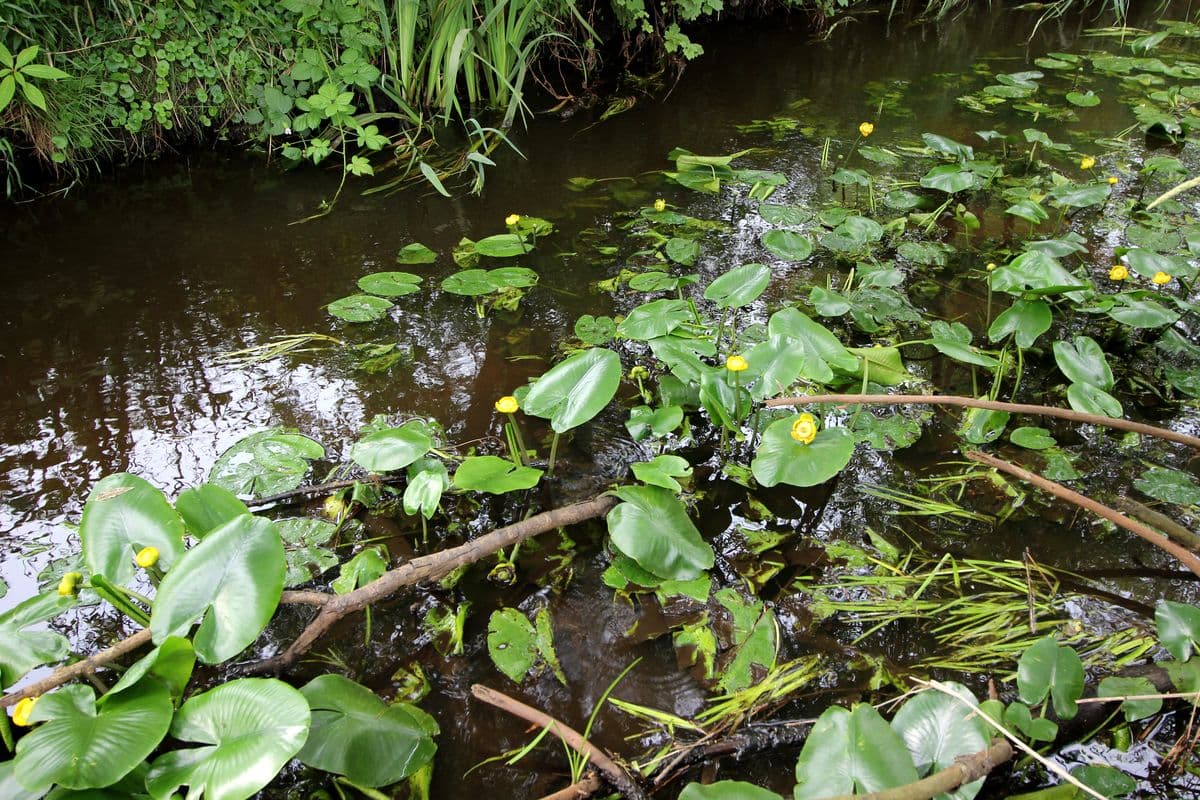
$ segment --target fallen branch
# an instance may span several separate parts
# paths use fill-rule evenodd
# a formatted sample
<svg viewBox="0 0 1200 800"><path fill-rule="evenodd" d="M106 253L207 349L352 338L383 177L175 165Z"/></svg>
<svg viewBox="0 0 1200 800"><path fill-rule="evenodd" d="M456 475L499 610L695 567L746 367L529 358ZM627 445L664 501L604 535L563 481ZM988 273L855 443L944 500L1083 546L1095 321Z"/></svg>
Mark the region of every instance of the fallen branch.
<svg viewBox="0 0 1200 800"><path fill-rule="evenodd" d="M863 394L825 394L776 398L766 401L765 405L769 407L780 407L828 403L841 404L890 405L939 405L974 408L1012 413L1055 417L1085 424L1089 424L1130 431L1185 444L1200 450L1200 438L1147 424L1049 406L1030 404L1022 404L985 400L962 396Z"/></svg>
<svg viewBox="0 0 1200 800"><path fill-rule="evenodd" d="M1161 534L1141 523L1127 517L1107 506L1025 469L990 455L977 451L969 451L964 454L966 458L993 467L1029 483L1059 498L1095 514L1127 530L1173 556L1196 575L1200 577L1200 556L1171 541Z"/></svg>
<svg viewBox="0 0 1200 800"><path fill-rule="evenodd" d="M240 671L244 674L258 674L279 672L289 667L341 618L386 599L401 589L428 580L437 580L461 566L477 562L504 548L544 532L603 516L618 502L613 496L602 496L591 500L540 513L527 519L496 530L462 545L409 561L385 573L374 581L348 594L332 596L322 605L321 610L285 652L273 658L244 666Z"/></svg>
<svg viewBox="0 0 1200 800"><path fill-rule="evenodd" d="M590 797L601 789L603 783L595 773L590 773L581 780L561 790L545 796L540 800L583 800Z"/></svg>
<svg viewBox="0 0 1200 800"><path fill-rule="evenodd" d="M600 749L593 745L578 732L561 722L539 710L483 685L475 684L471 690L473 695L480 700L541 728L547 728L568 746L592 763L604 778L630 800L645 800L645 794L631 776Z"/></svg>
<svg viewBox="0 0 1200 800"><path fill-rule="evenodd" d="M1187 548L1194 551L1200 551L1200 537L1168 516L1141 503L1126 497L1116 497L1113 502L1116 507L1136 517L1145 523L1159 530L1170 539Z"/></svg>
<svg viewBox="0 0 1200 800"><path fill-rule="evenodd" d="M1010 760L1014 754L1014 750L1007 740L999 739L986 749L969 755L959 757L948 767L921 780L901 786L863 794L840 796L828 800L906 800L928 800L985 776L998 766Z"/></svg>

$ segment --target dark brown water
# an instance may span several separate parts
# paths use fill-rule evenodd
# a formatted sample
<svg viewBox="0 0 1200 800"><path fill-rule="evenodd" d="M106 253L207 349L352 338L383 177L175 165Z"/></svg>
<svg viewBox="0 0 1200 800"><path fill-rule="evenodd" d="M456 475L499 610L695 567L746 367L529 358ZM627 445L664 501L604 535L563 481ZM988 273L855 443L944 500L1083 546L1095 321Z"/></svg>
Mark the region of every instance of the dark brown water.
<svg viewBox="0 0 1200 800"><path fill-rule="evenodd" d="M254 160L198 155L118 171L56 200L6 208L0 218L0 268L8 299L0 334L0 574L10 587L1 610L34 592L36 573L54 554L20 555L68 541L62 523L77 519L89 485L110 472L137 472L173 495L202 481L217 454L250 432L272 425L292 426L328 445L330 461L344 460L358 429L377 414L430 415L440 420L456 443L498 433L492 402L544 369L580 314L610 312L613 299L589 292L591 282L614 275L621 264L578 254L580 230L610 224L613 212L663 197L698 217L741 220L729 198L701 198L643 175L667 166L666 154L677 145L701 154L729 152L764 142L734 126L786 112L793 102L808 100L816 118L849 130L876 116L877 98L894 81L919 85L906 115L884 113L876 134L891 139L930 130L964 141L979 124L958 108L955 78L985 56L1011 58L1015 72L1044 51L1077 47L1089 19L1048 23L1027 43L1033 18L996 10L923 27L887 26L878 16L845 25L827 42L814 41L802 16L753 23L728 21L702 40L707 52L668 94L600 124L586 111L569 120L541 119L513 138L530 160L503 155L482 197L443 198L421 189L388 196L357 197L353 183L331 215L295 226L337 189L334 175L310 170L283 174ZM435 686L427 706L442 724L434 794L447 799L489 790L497 797L537 796L561 787L561 759L535 754L517 770L491 766L460 778L469 765L527 739L524 726L467 702L471 681L497 682L483 645L486 613L471 618L466 659L440 659L421 641L419 619L431 597L421 593L375 613L373 645L342 653L368 682L383 688L398 665L422 658ZM705 692L678 668L668 642L628 643L622 633L637 617L599 584L600 561L585 542L572 591L550 597L568 689L546 679L522 693L574 725L581 725L607 683L635 656L644 659L618 694L626 699L690 714L702 707ZM436 289L454 266L448 254L458 239L498 233L510 212L548 217L560 228L528 261L542 276L517 315L476 316L470 302ZM441 253L419 294L400 299L391 319L360 326L327 316L323 305L352 292L360 275L391 268L398 248L417 240ZM351 342L396 341L412 350L411 360L383 376L363 374L339 353L292 356L248 367L222 365L219 355L299 332L328 333ZM1100 568L1118 565L1131 555L1157 565L1160 559L1123 537L1031 538L1028 525L962 544L962 551L991 558L1018 556L1027 544L1052 564ZM752 165L788 173L793 197L804 197L816 183L821 136L788 138ZM756 255L759 230L735 223L730 232L709 237L698 267L701 282ZM565 457L580 467L595 458L601 474L617 477L629 461L627 445L603 443L621 424L615 415ZM859 528L869 510L841 484L814 529L828 535ZM863 468L872 482L905 482L935 451L896 462L881 458ZM619 196L566 189L572 176L635 177ZM641 750L617 715L602 715L597 738L616 749ZM1126 124L1115 103L1085 115L1084 124L1108 131ZM524 593L504 594L482 585L473 588L476 603L519 602ZM780 274L777 294L810 273ZM759 764L756 774L789 773L788 764ZM796 656L809 644L796 641L786 649ZM717 513L714 534L730 520Z"/></svg>

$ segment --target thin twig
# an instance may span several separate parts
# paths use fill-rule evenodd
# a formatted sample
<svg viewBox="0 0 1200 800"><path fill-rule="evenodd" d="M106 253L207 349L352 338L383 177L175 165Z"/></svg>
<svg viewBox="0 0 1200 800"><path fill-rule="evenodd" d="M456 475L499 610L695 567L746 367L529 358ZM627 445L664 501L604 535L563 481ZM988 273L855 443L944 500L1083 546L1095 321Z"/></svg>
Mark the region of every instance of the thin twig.
<svg viewBox="0 0 1200 800"><path fill-rule="evenodd" d="M873 792L829 798L829 800L904 800L928 800L984 777L998 766L1010 760L1015 753L1012 747L1005 739L998 739L982 751L958 757L953 764L925 778L909 784Z"/></svg>
<svg viewBox="0 0 1200 800"><path fill-rule="evenodd" d="M644 800L645 796L641 789L631 776L600 749L592 744L578 732L558 720L539 710L486 686L475 684L470 691L476 698L541 728L549 728L550 732L593 764L602 775L627 798L634 800Z"/></svg>
<svg viewBox="0 0 1200 800"><path fill-rule="evenodd" d="M257 508L298 497L310 496L353 486L358 483L367 482L362 480L348 479L312 486L295 489L251 500L245 504L250 508ZM371 483L383 485L398 483L405 480L405 476L391 476L368 479Z"/></svg>
<svg viewBox="0 0 1200 800"><path fill-rule="evenodd" d="M828 403L839 404L894 405L927 404L974 408L1012 413L1056 417L1080 423L1096 425L1129 431L1182 443L1200 450L1200 438L1176 432L1169 429L1137 422L1042 405L1009 403L961 396L864 394L824 394L776 398L766 401L765 405L769 407L780 407Z"/></svg>
<svg viewBox="0 0 1200 800"><path fill-rule="evenodd" d="M590 773L579 781L549 795L544 796L541 800L583 800L590 797L601 789L603 783L595 773Z"/></svg>
<svg viewBox="0 0 1200 800"><path fill-rule="evenodd" d="M1095 514L1131 532L1174 557L1195 574L1200 577L1200 557L1143 524L1127 517L1105 505L1016 465L979 451L969 451L964 454L966 458L993 467L1034 485L1038 488Z"/></svg>

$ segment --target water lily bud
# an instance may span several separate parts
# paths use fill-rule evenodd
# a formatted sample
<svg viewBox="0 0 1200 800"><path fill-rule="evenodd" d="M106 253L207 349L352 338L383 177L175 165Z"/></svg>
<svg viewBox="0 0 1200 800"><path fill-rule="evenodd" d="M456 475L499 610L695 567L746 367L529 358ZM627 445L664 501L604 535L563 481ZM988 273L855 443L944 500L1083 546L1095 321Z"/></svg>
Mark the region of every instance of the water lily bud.
<svg viewBox="0 0 1200 800"><path fill-rule="evenodd" d="M1172 280L1172 276L1167 273L1159 270L1151 279L1153 283L1160 286L1168 283Z"/></svg>
<svg viewBox="0 0 1200 800"><path fill-rule="evenodd" d="M80 572L73 571L63 575L57 587L57 593L62 597L73 596L76 592L78 583L82 576Z"/></svg>
<svg viewBox="0 0 1200 800"><path fill-rule="evenodd" d="M1088 170L1092 169L1095 165L1096 161L1094 157L1086 156L1081 159L1080 164L1080 168L1083 170Z"/></svg>
<svg viewBox="0 0 1200 800"><path fill-rule="evenodd" d="M1116 185L1120 180L1115 176L1110 176L1106 179L1109 185Z"/></svg>
<svg viewBox="0 0 1200 800"><path fill-rule="evenodd" d="M818 423L815 417L811 414L803 412L793 424L790 433L791 437L796 441L806 445L810 444L815 439L818 428Z"/></svg>
<svg viewBox="0 0 1200 800"><path fill-rule="evenodd" d="M37 699L36 697L26 697L19 701L15 706L12 720L17 726L26 727L31 726L30 718L34 709Z"/></svg>
<svg viewBox="0 0 1200 800"><path fill-rule="evenodd" d="M514 213L507 216L505 220L505 224L510 227L517 225L520 221L522 217L518 214Z"/></svg>
<svg viewBox="0 0 1200 800"><path fill-rule="evenodd" d="M659 212L663 212L666 208L666 202L661 198L657 198L654 202L653 206L655 211Z"/></svg>
<svg viewBox="0 0 1200 800"><path fill-rule="evenodd" d="M650 373L647 368L641 365L636 365L629 370L629 378L632 380L644 380L648 378Z"/></svg>
<svg viewBox="0 0 1200 800"><path fill-rule="evenodd" d="M347 505L343 498L337 493L326 498L323 504L323 513L330 519L336 522L340 522L346 512Z"/></svg>
<svg viewBox="0 0 1200 800"><path fill-rule="evenodd" d="M496 565L489 573L487 577L488 580L500 586L512 586L516 581L517 576L515 565L511 562L505 561Z"/></svg>
<svg viewBox="0 0 1200 800"><path fill-rule="evenodd" d="M732 355L727 358L726 367L730 372L740 372L745 370L749 367L748 363L744 357L740 355Z"/></svg>
<svg viewBox="0 0 1200 800"><path fill-rule="evenodd" d="M1127 279L1129 275L1128 269L1124 265L1118 264L1112 267L1108 276L1111 281L1122 281Z"/></svg>
<svg viewBox="0 0 1200 800"><path fill-rule="evenodd" d="M997 265L993 262L989 262L986 266L986 271L990 272L994 270L995 270Z"/></svg>
<svg viewBox="0 0 1200 800"><path fill-rule="evenodd" d="M519 404L516 398L510 395L502 397L496 401L495 406L496 411L506 414L511 414L516 412L519 408Z"/></svg>
<svg viewBox="0 0 1200 800"><path fill-rule="evenodd" d="M858 128L859 132L862 137L869 137L873 133L875 126L869 122L862 122Z"/></svg>
<svg viewBox="0 0 1200 800"><path fill-rule="evenodd" d="M158 549L152 546L147 546L138 551L134 559L137 566L146 569L155 565L159 558L159 553Z"/></svg>

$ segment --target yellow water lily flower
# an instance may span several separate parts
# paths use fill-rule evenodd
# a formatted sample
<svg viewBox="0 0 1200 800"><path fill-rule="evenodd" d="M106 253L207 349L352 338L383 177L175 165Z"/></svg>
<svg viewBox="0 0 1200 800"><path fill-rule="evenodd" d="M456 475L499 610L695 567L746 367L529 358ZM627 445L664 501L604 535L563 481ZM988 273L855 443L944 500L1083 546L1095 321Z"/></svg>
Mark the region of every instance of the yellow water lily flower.
<svg viewBox="0 0 1200 800"><path fill-rule="evenodd" d="M740 372L745 370L749 367L748 363L744 357L740 355L732 355L727 358L726 367L730 372Z"/></svg>
<svg viewBox="0 0 1200 800"><path fill-rule="evenodd" d="M1127 279L1129 275L1127 268L1124 265L1118 264L1112 267L1108 276L1111 281L1122 281Z"/></svg>
<svg viewBox="0 0 1200 800"><path fill-rule="evenodd" d="M1110 176L1106 179L1109 185L1116 185L1120 180L1115 176Z"/></svg>
<svg viewBox="0 0 1200 800"><path fill-rule="evenodd" d="M31 724L30 719L36 703L37 697L26 697L19 701L15 706L12 721L18 726L27 727Z"/></svg>
<svg viewBox="0 0 1200 800"><path fill-rule="evenodd" d="M151 546L147 546L138 551L135 557L135 563L140 567L144 569L154 566L157 562L159 558L159 550L155 547Z"/></svg>
<svg viewBox="0 0 1200 800"><path fill-rule="evenodd" d="M505 220L505 224L510 227L517 225L520 221L522 217L518 214L514 213L507 216Z"/></svg>
<svg viewBox="0 0 1200 800"><path fill-rule="evenodd" d="M510 395L502 397L496 401L495 406L496 411L506 414L511 414L516 412L519 408L519 404L516 398Z"/></svg>
<svg viewBox="0 0 1200 800"><path fill-rule="evenodd" d="M858 128L860 135L865 138L870 136L873 132L875 128L874 124L867 122L862 122Z"/></svg>
<svg viewBox="0 0 1200 800"><path fill-rule="evenodd" d="M656 212L661 212L665 211L666 207L666 203L664 199L659 198L654 201L653 207Z"/></svg>
<svg viewBox="0 0 1200 800"><path fill-rule="evenodd" d="M1092 169L1095 165L1096 161L1094 157L1086 156L1081 159L1080 164L1080 168L1083 170L1088 170Z"/></svg>
<svg viewBox="0 0 1200 800"><path fill-rule="evenodd" d="M815 417L809 413L803 413L799 417L793 424L791 428L790 434L793 439L803 444L808 445L815 439L818 429L818 423Z"/></svg>
<svg viewBox="0 0 1200 800"><path fill-rule="evenodd" d="M1160 286L1168 283L1172 280L1172 276L1163 271L1158 271L1151 279L1153 283Z"/></svg>
<svg viewBox="0 0 1200 800"><path fill-rule="evenodd" d="M82 576L80 572L69 572L63 575L57 587L57 593L62 597L73 596L76 592L78 583Z"/></svg>

